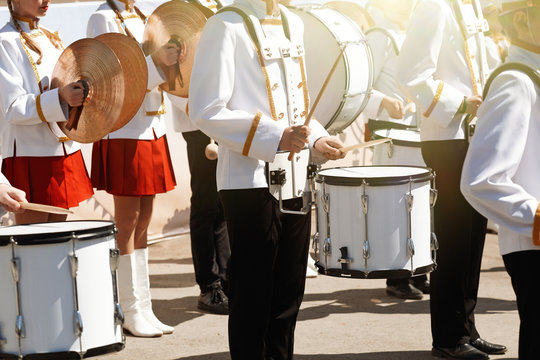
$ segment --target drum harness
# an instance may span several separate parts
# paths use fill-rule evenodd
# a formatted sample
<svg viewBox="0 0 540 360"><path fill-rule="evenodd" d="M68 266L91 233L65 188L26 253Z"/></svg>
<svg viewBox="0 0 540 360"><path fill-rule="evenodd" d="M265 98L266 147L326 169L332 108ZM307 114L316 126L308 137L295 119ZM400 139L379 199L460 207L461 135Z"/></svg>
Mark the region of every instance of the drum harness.
<svg viewBox="0 0 540 360"><path fill-rule="evenodd" d="M462 0L452 0L452 8L461 29L465 46L465 55L468 67L470 72L472 85L474 95L478 96L481 95L481 91L478 87L477 81L472 62L472 57L470 51L471 45L475 42L478 49L479 59L479 80L481 87L484 87L489 74L489 67L487 63L487 58L484 32L489 31L489 25L487 21L483 16L482 7L479 0L472 0L473 14L467 12ZM463 123L465 131L465 139L469 141L474 132L476 118L468 114L464 116Z"/></svg>
<svg viewBox="0 0 540 360"><path fill-rule="evenodd" d="M266 38L259 19L254 15L250 9L240 4L221 8L218 13L230 11L241 16L256 50L262 70L265 76L270 110L272 118L277 121L283 117L282 113L277 117L272 91L277 85L277 81L271 86L270 78L264 60L275 60L280 59L285 69L285 81L290 82L289 74L295 66L292 58L297 57L302 80L298 87L303 89L303 97L304 101L302 113L298 114L298 109L294 100L292 100L288 90L287 93L288 102L287 107L289 118L305 117L309 109L309 98L303 58L304 50L302 43L292 38L290 26L287 16L288 11L284 6L280 6L282 26L285 36L292 44L288 47L281 47L271 43ZM291 196L284 199L282 189L286 182L286 170L280 166L280 160L273 163L266 163L269 188L277 187L278 195L271 194L279 201L280 212L289 214L304 215L310 212L313 204L312 193L314 176L317 170L317 165L307 165L307 179L309 183L309 191L299 190ZM310 153L305 149L299 154L295 154L293 161L287 161L290 165L293 188L296 190L300 185L296 178L295 162L303 164ZM283 208L283 200L302 197L303 205L301 210L292 210ZM276 156L288 156L288 153L280 154ZM305 184L305 180L301 183Z"/></svg>

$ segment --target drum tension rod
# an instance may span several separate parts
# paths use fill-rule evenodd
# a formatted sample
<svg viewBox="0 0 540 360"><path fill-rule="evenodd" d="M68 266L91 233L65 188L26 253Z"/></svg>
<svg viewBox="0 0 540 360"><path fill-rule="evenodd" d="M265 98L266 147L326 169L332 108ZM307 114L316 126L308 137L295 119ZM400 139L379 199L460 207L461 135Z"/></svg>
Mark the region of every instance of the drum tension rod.
<svg viewBox="0 0 540 360"><path fill-rule="evenodd" d="M15 283L16 289L15 293L17 306L17 313L15 327L15 332L18 339L18 351L19 353L18 358L21 359L23 358L22 351L22 339L25 337L24 320L22 313L21 295L20 282L20 258L15 256L15 246L17 243L14 237L10 237L10 241L12 248L11 270L13 278Z"/></svg>
<svg viewBox="0 0 540 360"><path fill-rule="evenodd" d="M411 263L411 276L414 272L414 267L413 258L415 254L415 250L414 243L412 237L412 214L414 199L412 192L412 185L413 181L412 176L409 180L409 192L406 196L407 200L407 219L408 229L407 248Z"/></svg>
<svg viewBox="0 0 540 360"><path fill-rule="evenodd" d="M368 237L368 202L369 198L366 194L366 188L367 182L363 178L362 184L363 194L362 192L361 201L362 211L364 215L364 242L363 247L364 269L364 277L367 278L369 274L368 267L368 260L370 257L370 249Z"/></svg>

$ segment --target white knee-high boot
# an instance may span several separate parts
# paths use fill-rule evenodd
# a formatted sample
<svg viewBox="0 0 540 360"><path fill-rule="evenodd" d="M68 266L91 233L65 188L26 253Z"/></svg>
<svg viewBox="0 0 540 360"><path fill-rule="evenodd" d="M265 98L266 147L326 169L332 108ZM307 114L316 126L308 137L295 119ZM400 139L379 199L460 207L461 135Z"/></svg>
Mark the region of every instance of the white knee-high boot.
<svg viewBox="0 0 540 360"><path fill-rule="evenodd" d="M133 254L121 255L119 259L118 273L119 283L119 292L120 302L124 315L124 321L123 328L128 331L133 335L139 337L157 337L162 335L162 331L158 330L148 322L143 315L140 306L140 298L136 295L137 273L135 255Z"/></svg>
<svg viewBox="0 0 540 360"><path fill-rule="evenodd" d="M165 334L173 334L174 328L163 323L157 318L153 312L152 307L148 265L148 248L143 249L135 249L134 253L135 257L137 272L136 294L140 301L140 309L145 319L153 326L161 331Z"/></svg>

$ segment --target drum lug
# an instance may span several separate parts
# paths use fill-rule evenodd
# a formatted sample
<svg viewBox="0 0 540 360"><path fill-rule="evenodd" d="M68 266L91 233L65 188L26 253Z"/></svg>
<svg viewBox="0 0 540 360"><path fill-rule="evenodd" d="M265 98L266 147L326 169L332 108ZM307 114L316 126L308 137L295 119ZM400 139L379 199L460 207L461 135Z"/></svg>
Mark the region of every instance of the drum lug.
<svg viewBox="0 0 540 360"><path fill-rule="evenodd" d="M365 266L364 271L364 275L367 279L369 273L368 268L368 260L370 257L370 250L369 241L366 239L364 242L363 246L363 250L364 266Z"/></svg>
<svg viewBox="0 0 540 360"><path fill-rule="evenodd" d="M330 237L327 237L324 242L323 248L323 252L325 256L330 255L332 254L332 250L331 241Z"/></svg>
<svg viewBox="0 0 540 360"><path fill-rule="evenodd" d="M411 262L411 274L414 273L414 267L413 258L415 254L415 250L414 243L412 238L408 238L407 243L408 252Z"/></svg>
<svg viewBox="0 0 540 360"><path fill-rule="evenodd" d="M319 249L318 243L320 236L319 232L317 231L316 231L313 236L312 243L312 247L314 251L316 258L318 257L318 253Z"/></svg>
<svg viewBox="0 0 540 360"><path fill-rule="evenodd" d="M431 243L432 259L435 265L436 265L437 255L437 250L439 249L439 245L437 237L435 233L433 231L431 234Z"/></svg>
<svg viewBox="0 0 540 360"><path fill-rule="evenodd" d="M115 321L115 325L123 325L125 320L125 317L122 309L119 303L115 303L115 310L114 315Z"/></svg>
<svg viewBox="0 0 540 360"><path fill-rule="evenodd" d="M15 328L16 336L20 339L24 338L25 336L24 325L24 321L22 315L17 315L16 320Z"/></svg>
<svg viewBox="0 0 540 360"><path fill-rule="evenodd" d="M389 143L388 141L387 148L387 154L388 158L392 158L393 154L393 144L391 140Z"/></svg>
<svg viewBox="0 0 540 360"><path fill-rule="evenodd" d="M74 322L75 334L78 338L83 332L83 324L81 315L79 311L75 311L74 318Z"/></svg>
<svg viewBox="0 0 540 360"><path fill-rule="evenodd" d="M438 190L436 189L430 189L430 206L433 208L435 205L437 200L438 194Z"/></svg>

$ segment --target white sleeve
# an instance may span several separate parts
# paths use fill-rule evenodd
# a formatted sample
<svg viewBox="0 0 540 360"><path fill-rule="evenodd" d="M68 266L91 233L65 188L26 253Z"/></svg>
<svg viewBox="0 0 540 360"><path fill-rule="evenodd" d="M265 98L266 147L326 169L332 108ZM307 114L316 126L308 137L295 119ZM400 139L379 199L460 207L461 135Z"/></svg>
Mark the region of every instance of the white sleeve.
<svg viewBox="0 0 540 360"><path fill-rule="evenodd" d="M227 107L236 86L244 86L244 84L235 84L235 74L237 70L242 71L243 66L250 66L257 58L243 59L236 59L235 54L236 42L238 38L234 32L233 25L225 23L219 16L213 16L208 20L198 44L191 76L189 94L190 115L192 120L201 130L214 139L221 145L235 152L242 153L247 138L254 126L255 130L248 156L257 159L272 162L278 149L282 134L286 126L266 116L242 110L232 110Z"/></svg>
<svg viewBox="0 0 540 360"><path fill-rule="evenodd" d="M49 90L39 94L32 93L24 87L24 83L21 66L25 63L21 57L21 51L16 42L9 39L5 39L0 42L0 82L2 85L2 91L0 91L0 106L8 123L19 125L35 125L44 122L55 122L67 120L64 114L59 98L58 89Z"/></svg>
<svg viewBox="0 0 540 360"><path fill-rule="evenodd" d="M521 186L513 181L514 176L522 160L525 147L529 137L529 120L531 116L531 110L537 95L532 81L522 74L515 76L516 72L505 72L497 77L493 82L490 89L490 93L480 108L478 114L477 126L469 148L463 168L461 183L461 190L465 197L477 211L501 225L521 234L531 235L538 201Z"/></svg>
<svg viewBox="0 0 540 360"><path fill-rule="evenodd" d="M463 95L458 90L436 78L437 66L441 48L448 40L445 36L445 27L447 14L441 4L431 1L424 1L418 5L412 18L397 61L396 79L402 90L409 98L414 100L419 106L421 111L426 112L431 106L433 111L429 111L427 118L438 122L440 126L447 127L452 120L463 100Z"/></svg>

